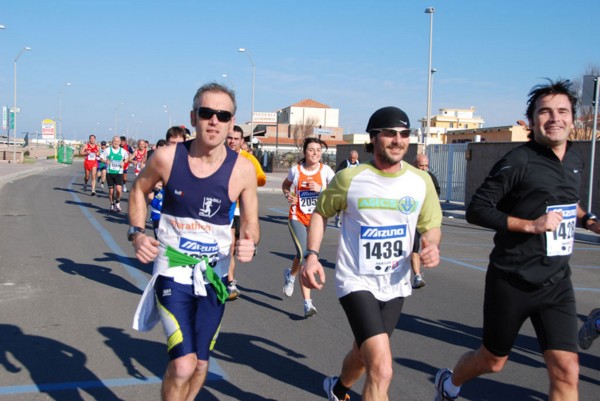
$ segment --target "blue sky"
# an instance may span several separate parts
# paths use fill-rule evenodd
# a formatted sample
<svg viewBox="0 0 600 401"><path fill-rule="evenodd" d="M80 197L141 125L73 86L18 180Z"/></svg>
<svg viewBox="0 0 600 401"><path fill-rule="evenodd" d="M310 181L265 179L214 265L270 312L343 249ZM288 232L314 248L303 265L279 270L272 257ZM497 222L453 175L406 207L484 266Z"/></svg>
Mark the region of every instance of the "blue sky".
<svg viewBox="0 0 600 401"><path fill-rule="evenodd" d="M256 66L255 111L274 111L308 98L340 109L340 125L348 133L363 132L369 117L375 109L392 104L406 110L414 127L426 115L429 30L429 15L424 13L425 7L436 7L433 22L433 67L438 70L433 79L432 112L442 107L466 108L474 106L488 127L511 124L523 117L527 92L545 77L579 79L590 65L600 66L599 28L600 2L596 0L574 0L567 3L535 0L471 1L373 0L369 1L163 0L130 1L32 0L3 3L0 21L7 28L0 31L0 104L13 106L14 59L25 45L33 49L20 55L17 67L18 132L41 132L41 121L46 118L59 119L61 91L63 132L66 139L81 139L94 132L101 140L113 136L116 115L118 133L154 141L163 137L170 123L189 126L189 113L196 88L212 80L234 86L238 101L237 123L249 122L251 106L252 65L247 55L237 51L241 46L248 50Z"/></svg>

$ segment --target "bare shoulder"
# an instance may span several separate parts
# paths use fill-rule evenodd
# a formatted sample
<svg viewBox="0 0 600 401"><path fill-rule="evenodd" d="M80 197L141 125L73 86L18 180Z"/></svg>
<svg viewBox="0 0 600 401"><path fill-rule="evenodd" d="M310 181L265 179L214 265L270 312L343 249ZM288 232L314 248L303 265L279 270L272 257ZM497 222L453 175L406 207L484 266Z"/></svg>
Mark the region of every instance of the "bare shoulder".
<svg viewBox="0 0 600 401"><path fill-rule="evenodd" d="M252 176L256 175L254 166L250 160L245 157L239 156L238 156L234 169L235 174L241 174L245 177L248 173Z"/></svg>

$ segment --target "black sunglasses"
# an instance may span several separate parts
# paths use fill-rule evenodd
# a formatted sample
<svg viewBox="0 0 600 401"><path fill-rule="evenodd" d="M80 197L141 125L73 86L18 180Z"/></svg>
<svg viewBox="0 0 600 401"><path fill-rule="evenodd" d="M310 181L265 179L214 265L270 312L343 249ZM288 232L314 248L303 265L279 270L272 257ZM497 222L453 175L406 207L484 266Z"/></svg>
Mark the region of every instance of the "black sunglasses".
<svg viewBox="0 0 600 401"><path fill-rule="evenodd" d="M201 119L210 120L215 114L219 122L229 122L233 116L231 112L227 111L217 110L205 107L200 107L196 110L198 115Z"/></svg>

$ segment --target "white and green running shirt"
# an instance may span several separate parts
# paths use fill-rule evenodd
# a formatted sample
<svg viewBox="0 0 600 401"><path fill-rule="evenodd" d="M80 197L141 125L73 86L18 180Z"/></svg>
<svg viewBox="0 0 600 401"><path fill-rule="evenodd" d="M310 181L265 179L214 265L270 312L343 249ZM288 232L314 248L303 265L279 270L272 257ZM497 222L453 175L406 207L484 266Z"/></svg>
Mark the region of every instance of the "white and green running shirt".
<svg viewBox="0 0 600 401"><path fill-rule="evenodd" d="M370 291L379 301L387 301L394 298L409 296L412 292L410 277L410 258L413 247L415 229L421 233L441 226L442 216L439 200L430 176L426 173L402 161L401 170L397 173L385 173L377 169L370 163L362 164L356 168L340 171L319 197L315 211L325 217L333 217L338 211L343 211L336 267L336 293L339 298L352 292L361 291Z"/></svg>
<svg viewBox="0 0 600 401"><path fill-rule="evenodd" d="M115 151L112 146L105 149L101 155L101 160L106 160L107 166L107 174L124 174L122 162L130 155L125 149L121 148Z"/></svg>

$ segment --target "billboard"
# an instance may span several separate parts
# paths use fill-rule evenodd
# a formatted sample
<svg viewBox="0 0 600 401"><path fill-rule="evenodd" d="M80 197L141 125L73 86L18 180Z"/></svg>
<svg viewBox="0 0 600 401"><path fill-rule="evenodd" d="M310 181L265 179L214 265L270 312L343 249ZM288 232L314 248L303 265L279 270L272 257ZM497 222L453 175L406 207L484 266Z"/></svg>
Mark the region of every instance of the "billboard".
<svg viewBox="0 0 600 401"><path fill-rule="evenodd" d="M55 139L56 131L56 122L50 119L46 119L42 121L42 139Z"/></svg>
<svg viewBox="0 0 600 401"><path fill-rule="evenodd" d="M254 116L253 120L254 124L276 124L277 122L277 113L275 112L254 112Z"/></svg>

